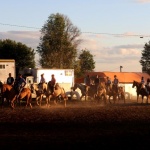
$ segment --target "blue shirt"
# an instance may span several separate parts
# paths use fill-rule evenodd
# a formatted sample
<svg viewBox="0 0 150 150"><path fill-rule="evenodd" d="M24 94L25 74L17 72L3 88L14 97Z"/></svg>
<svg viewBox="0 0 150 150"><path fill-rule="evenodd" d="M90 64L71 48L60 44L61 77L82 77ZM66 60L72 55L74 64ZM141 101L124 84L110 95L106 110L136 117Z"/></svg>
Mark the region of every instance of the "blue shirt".
<svg viewBox="0 0 150 150"><path fill-rule="evenodd" d="M26 84L26 82L24 78L19 78L18 81L18 85L24 87Z"/></svg>

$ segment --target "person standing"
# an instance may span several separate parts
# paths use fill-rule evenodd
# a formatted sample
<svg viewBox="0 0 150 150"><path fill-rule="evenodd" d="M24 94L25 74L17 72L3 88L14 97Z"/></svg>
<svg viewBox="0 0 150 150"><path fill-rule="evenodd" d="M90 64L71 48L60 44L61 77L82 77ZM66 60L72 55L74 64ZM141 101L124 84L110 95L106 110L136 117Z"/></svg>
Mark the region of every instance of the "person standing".
<svg viewBox="0 0 150 150"><path fill-rule="evenodd" d="M9 73L9 77L7 79L7 84L11 85L12 87L14 83L14 79L11 75L11 73Z"/></svg>
<svg viewBox="0 0 150 150"><path fill-rule="evenodd" d="M46 83L44 76L44 73L42 74L41 75L40 83Z"/></svg>

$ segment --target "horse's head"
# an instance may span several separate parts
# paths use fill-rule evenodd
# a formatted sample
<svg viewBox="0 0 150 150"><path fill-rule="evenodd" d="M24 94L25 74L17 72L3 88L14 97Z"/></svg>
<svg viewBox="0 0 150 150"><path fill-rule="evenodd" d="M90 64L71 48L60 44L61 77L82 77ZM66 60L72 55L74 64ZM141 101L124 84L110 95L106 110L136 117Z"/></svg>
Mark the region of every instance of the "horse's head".
<svg viewBox="0 0 150 150"><path fill-rule="evenodd" d="M136 85L136 81L133 81L132 87L133 89Z"/></svg>
<svg viewBox="0 0 150 150"><path fill-rule="evenodd" d="M39 83L37 88L39 92L40 90L42 93L46 91L47 89L47 84L45 83Z"/></svg>
<svg viewBox="0 0 150 150"><path fill-rule="evenodd" d="M59 83L56 83L55 86L55 90L58 90L60 87Z"/></svg>
<svg viewBox="0 0 150 150"><path fill-rule="evenodd" d="M139 88L143 85L142 84L136 81L133 81L132 88L137 87L135 88Z"/></svg>
<svg viewBox="0 0 150 150"><path fill-rule="evenodd" d="M72 88L73 92L74 91L78 88L78 84L76 82Z"/></svg>

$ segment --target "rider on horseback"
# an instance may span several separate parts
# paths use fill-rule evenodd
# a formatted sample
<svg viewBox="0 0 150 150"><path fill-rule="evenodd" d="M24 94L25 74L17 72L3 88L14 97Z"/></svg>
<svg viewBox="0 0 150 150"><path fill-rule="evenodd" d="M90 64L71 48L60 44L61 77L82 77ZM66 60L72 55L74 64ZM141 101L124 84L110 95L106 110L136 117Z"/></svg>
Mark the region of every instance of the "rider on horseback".
<svg viewBox="0 0 150 150"><path fill-rule="evenodd" d="M106 80L106 90L109 91L111 90L111 81L109 77L107 77Z"/></svg>
<svg viewBox="0 0 150 150"><path fill-rule="evenodd" d="M84 82L86 86L90 86L91 84L91 80L89 75L87 75L84 80Z"/></svg>
<svg viewBox="0 0 150 150"><path fill-rule="evenodd" d="M44 77L44 73L42 74L41 75L40 83L45 83L46 82Z"/></svg>
<svg viewBox="0 0 150 150"><path fill-rule="evenodd" d="M49 81L48 85L52 94L54 91L55 86L56 82L56 80L54 74L52 74L51 77L51 81Z"/></svg>
<svg viewBox="0 0 150 150"><path fill-rule="evenodd" d="M116 75L114 75L113 87L114 87L116 92L118 93L118 89L119 81Z"/></svg>
<svg viewBox="0 0 150 150"><path fill-rule="evenodd" d="M26 85L26 81L25 80L22 76L22 74L19 74L17 79L15 80L14 87L17 92L17 98L18 98L21 92L25 86Z"/></svg>

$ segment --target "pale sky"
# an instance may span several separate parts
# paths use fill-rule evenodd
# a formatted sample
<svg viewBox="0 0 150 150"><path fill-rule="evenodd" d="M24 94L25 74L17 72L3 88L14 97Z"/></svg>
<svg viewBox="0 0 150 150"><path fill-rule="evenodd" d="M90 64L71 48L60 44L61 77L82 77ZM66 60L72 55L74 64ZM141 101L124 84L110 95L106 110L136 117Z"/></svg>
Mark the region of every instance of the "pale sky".
<svg viewBox="0 0 150 150"><path fill-rule="evenodd" d="M47 20L50 15L58 13L62 14L68 17L74 25L78 27L82 33L80 37L83 41L78 48L80 50L85 49L89 50L94 57L94 61L96 62L95 71L101 72L106 71L120 72L120 66L123 66L122 71L125 72L141 72L142 65L139 62L141 58L141 52L144 48L144 45L150 41L150 23L149 19L150 13L150 0L81 0L28 0L24 1L18 0L1 0L0 18L0 39L9 39L14 40L17 42L21 42L32 48L36 49L39 43L40 35L40 30ZM144 38L139 38L142 36ZM38 62L37 65L38 68Z"/></svg>

